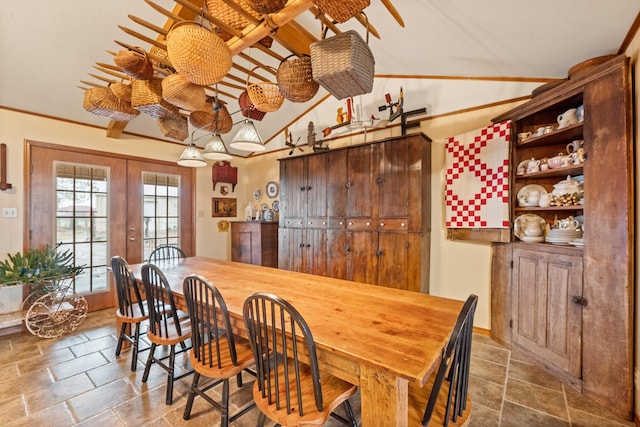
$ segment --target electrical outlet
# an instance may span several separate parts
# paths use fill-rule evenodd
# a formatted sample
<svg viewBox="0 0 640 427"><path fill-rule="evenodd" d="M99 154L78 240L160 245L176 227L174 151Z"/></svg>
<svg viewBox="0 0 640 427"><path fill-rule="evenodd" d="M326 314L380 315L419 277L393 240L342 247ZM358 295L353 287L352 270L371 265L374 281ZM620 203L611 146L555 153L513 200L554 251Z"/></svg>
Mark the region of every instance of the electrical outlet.
<svg viewBox="0 0 640 427"><path fill-rule="evenodd" d="M5 218L15 218L18 216L18 212L17 208L2 208L2 217Z"/></svg>

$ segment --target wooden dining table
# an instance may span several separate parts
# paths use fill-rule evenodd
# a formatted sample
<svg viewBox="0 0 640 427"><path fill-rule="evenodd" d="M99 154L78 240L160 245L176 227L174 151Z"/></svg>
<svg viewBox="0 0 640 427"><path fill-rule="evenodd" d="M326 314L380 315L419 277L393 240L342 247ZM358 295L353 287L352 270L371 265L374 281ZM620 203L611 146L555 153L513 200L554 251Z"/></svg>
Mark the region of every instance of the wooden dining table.
<svg viewBox="0 0 640 427"><path fill-rule="evenodd" d="M170 283L178 307L187 310L182 287L184 277L196 273L210 280L220 291L226 302L234 328L234 333L247 337L242 316L244 300L254 292L267 292L275 294L288 301L296 307L309 325L316 343L321 370L332 374L360 387L362 426L408 426L408 382L424 385L440 361L442 351L450 335L464 302L456 300L413 292L260 266L196 256L173 261L156 262ZM135 276L139 281L142 264L130 265Z"/></svg>

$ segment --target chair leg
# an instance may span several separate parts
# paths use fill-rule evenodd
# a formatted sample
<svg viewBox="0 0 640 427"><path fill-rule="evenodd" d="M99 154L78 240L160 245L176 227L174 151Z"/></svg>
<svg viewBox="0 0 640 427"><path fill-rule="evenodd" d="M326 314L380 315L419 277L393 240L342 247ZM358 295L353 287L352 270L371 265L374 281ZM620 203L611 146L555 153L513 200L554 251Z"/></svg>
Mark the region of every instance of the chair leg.
<svg viewBox="0 0 640 427"><path fill-rule="evenodd" d="M135 326L134 336L132 344L132 352L131 367L131 371L136 371L137 367L138 349L139 345L140 323L136 323Z"/></svg>
<svg viewBox="0 0 640 427"><path fill-rule="evenodd" d="M225 378L223 382L223 386L222 399L220 406L221 406L221 427L228 427L229 423L229 415L228 411L229 405L229 392L230 386L229 379Z"/></svg>
<svg viewBox="0 0 640 427"><path fill-rule="evenodd" d="M242 377L242 373L239 373L236 378L238 388L241 388L243 385Z"/></svg>
<svg viewBox="0 0 640 427"><path fill-rule="evenodd" d="M259 415L257 422L257 427L263 427L266 417L264 413L260 412Z"/></svg>
<svg viewBox="0 0 640 427"><path fill-rule="evenodd" d="M194 376L185 408L183 416L183 420L189 420L192 407L199 381L201 375L197 371L194 372Z"/></svg>
<svg viewBox="0 0 640 427"><path fill-rule="evenodd" d="M169 361L168 370L167 383L167 387L166 404L171 406L172 402L172 397L174 377L175 350L175 345L171 345L170 348Z"/></svg>
<svg viewBox="0 0 640 427"><path fill-rule="evenodd" d="M123 343L126 335L126 331L128 324L126 323L122 323L122 324L115 353L116 356L119 356L121 352Z"/></svg>
<svg viewBox="0 0 640 427"><path fill-rule="evenodd" d="M143 374L142 381L144 384L147 380L149 375L151 365L153 361L154 355L155 350L157 345L154 343L152 343L149 351L149 355L147 359L147 361L145 365L145 369Z"/></svg>
<svg viewBox="0 0 640 427"><path fill-rule="evenodd" d="M357 422L351 406L348 400L347 399L344 403L346 410L352 425L352 427L357 427Z"/></svg>

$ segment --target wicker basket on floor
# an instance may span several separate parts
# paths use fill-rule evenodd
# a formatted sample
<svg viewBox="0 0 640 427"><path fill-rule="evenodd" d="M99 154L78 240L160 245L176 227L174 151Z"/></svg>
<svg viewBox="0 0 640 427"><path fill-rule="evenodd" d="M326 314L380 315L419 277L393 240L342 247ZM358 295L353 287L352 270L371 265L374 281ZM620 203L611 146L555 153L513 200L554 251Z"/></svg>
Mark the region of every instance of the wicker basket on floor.
<svg viewBox="0 0 640 427"><path fill-rule="evenodd" d="M252 103L257 110L264 112L273 112L279 109L284 101L284 97L280 91L277 83L263 81L255 83L250 83L249 81L251 74L259 67L254 67L248 75L246 80L247 88L247 92ZM268 67L270 68L275 72L274 68Z"/></svg>
<svg viewBox="0 0 640 427"><path fill-rule="evenodd" d="M164 100L162 96L162 79L155 77L150 80L134 80L132 84L132 99L131 104L133 108L156 119L173 115L178 115L179 111L177 107Z"/></svg>
<svg viewBox="0 0 640 427"><path fill-rule="evenodd" d="M228 45L219 37L209 30L193 22L183 21L173 25L167 36L167 50L172 66L189 81L195 84L206 86L217 83L228 73L232 65L232 56Z"/></svg>
<svg viewBox="0 0 640 427"><path fill-rule="evenodd" d="M350 19L360 13L364 9L370 5L370 0L351 0L347 1L341 0L311 0L314 4L338 23L342 23Z"/></svg>
<svg viewBox="0 0 640 427"><path fill-rule="evenodd" d="M311 62L311 58L307 55L298 58L288 59L295 55L290 55L281 62L278 68L276 75L277 82L281 93L287 100L298 103L306 102L315 96L319 88L319 84L313 80Z"/></svg>

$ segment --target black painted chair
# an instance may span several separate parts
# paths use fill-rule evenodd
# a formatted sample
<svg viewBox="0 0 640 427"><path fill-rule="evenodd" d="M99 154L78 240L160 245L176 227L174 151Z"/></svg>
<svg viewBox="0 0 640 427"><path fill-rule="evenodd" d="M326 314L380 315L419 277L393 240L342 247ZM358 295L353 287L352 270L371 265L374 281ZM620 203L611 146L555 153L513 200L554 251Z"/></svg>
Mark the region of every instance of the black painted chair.
<svg viewBox="0 0 640 427"><path fill-rule="evenodd" d="M409 383L409 426L424 425L463 426L468 424L470 413L468 391L470 359L473 331L473 323L478 297L472 294L467 298L459 315L449 340L443 352L442 360L437 370L431 377L426 385L421 388L413 383Z"/></svg>
<svg viewBox="0 0 640 427"><path fill-rule="evenodd" d="M166 405L172 404L173 382L193 373L193 369L175 376L175 356L190 349L191 326L189 317L180 317L176 309L174 296L166 277L156 265L147 262L141 269L141 274L147 299L147 305L149 309L149 329L147 336L151 343L150 353L146 362L142 382L147 382L151 366L154 363L162 367L167 373ZM156 356L155 352L158 346L169 346L169 355ZM182 349L176 352L175 346L180 345Z"/></svg>
<svg viewBox="0 0 640 427"><path fill-rule="evenodd" d="M138 352L149 350L149 345L142 349L139 348L141 326L148 318L147 302L141 297L140 290L127 261L118 255L111 258L112 272L115 278L118 301L118 307L116 311L116 318L121 324L118 340L115 352L116 356L120 355L124 342L127 341L131 343L131 371L135 371L137 367L138 357ZM130 328L133 328L133 334L129 333Z"/></svg>
<svg viewBox="0 0 640 427"><path fill-rule="evenodd" d="M245 340L234 337L226 304L222 296L216 287L204 277L196 275L190 275L184 279L183 289L192 327L192 348L190 354L190 360L195 372L183 416L185 420L189 420L196 393L216 408L221 411L221 426L225 427L256 405L252 402L233 415L229 417L229 399L230 379L236 376L238 385L242 387L242 372L246 370L254 375L248 368L256 363L249 343ZM221 383L223 384L221 399L219 403L205 392ZM200 385L202 376L215 379L205 385Z"/></svg>
<svg viewBox="0 0 640 427"><path fill-rule="evenodd" d="M243 314L245 324L256 362L257 379L254 385L253 398L261 412L258 425L262 425L266 417L282 426L313 425L323 425L330 415L349 425L358 426L348 399L356 393L357 387L327 373L320 373L317 358L316 347L311 331L300 313L288 302L273 294L257 293L250 296L244 303ZM340 404L345 407L349 420L333 412Z"/></svg>
<svg viewBox="0 0 640 427"><path fill-rule="evenodd" d="M173 245L168 245L164 244L162 245L158 245L151 253L149 257L149 261L151 263L163 260L175 260L187 257L186 256L185 252L177 246Z"/></svg>

